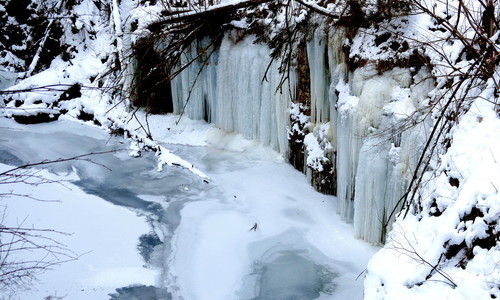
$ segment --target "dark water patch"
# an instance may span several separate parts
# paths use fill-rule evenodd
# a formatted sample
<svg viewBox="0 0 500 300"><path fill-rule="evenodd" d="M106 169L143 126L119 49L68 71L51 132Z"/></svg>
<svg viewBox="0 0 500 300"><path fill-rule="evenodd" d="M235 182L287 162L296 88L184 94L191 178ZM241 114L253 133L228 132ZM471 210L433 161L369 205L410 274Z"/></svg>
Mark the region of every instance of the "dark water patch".
<svg viewBox="0 0 500 300"><path fill-rule="evenodd" d="M152 253L153 253L155 247L163 244L163 243L155 232L153 232L148 234L144 234L139 237L139 243L137 247L139 251L139 252L146 262L150 262Z"/></svg>
<svg viewBox="0 0 500 300"><path fill-rule="evenodd" d="M109 295L111 298L108 300L171 300L172 298L171 294L167 290L159 288L153 286L137 285L130 286L116 289L116 293L110 294Z"/></svg>
<svg viewBox="0 0 500 300"><path fill-rule="evenodd" d="M83 179L73 182L73 183L81 188L85 193L97 196L110 202L114 204L144 211L150 212L153 211L157 213L158 209L151 209L152 203L139 198L136 194L129 190L124 188L116 187L111 186L105 183L99 183L89 178Z"/></svg>
<svg viewBox="0 0 500 300"><path fill-rule="evenodd" d="M254 263L254 273L257 277L256 282L257 296L251 300L273 300L277 299L284 300L308 300L317 299L322 294L331 295L335 289L334 279L338 276L327 266L316 263L294 251L283 251L274 254L275 258L269 262L258 261Z"/></svg>

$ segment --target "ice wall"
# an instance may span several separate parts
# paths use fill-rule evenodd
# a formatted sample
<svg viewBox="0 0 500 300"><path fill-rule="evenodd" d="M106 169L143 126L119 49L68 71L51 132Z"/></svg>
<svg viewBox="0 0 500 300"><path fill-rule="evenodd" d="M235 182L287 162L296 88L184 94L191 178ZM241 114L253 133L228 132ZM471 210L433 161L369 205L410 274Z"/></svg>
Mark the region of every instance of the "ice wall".
<svg viewBox="0 0 500 300"><path fill-rule="evenodd" d="M328 122L332 132L328 137L335 150L336 161L337 211L348 222L353 222L356 236L371 243L379 243L384 240L389 218L394 219L393 210L404 193L418 157L418 149L425 138L426 124L412 124L418 117L418 111L430 88L429 83L422 78L426 75L409 69L397 68L382 73L377 70L375 62L371 62L348 73L342 46L345 35L341 29L335 29L324 35L322 29L315 32L307 48L311 75L311 118L314 122L310 131L315 133L319 127ZM325 70L329 70L328 78L324 78Z"/></svg>
<svg viewBox="0 0 500 300"><path fill-rule="evenodd" d="M238 41L234 40L231 33L226 33L219 48L209 57L202 57L198 59L172 81L172 90L175 113L184 113L192 119L204 119L225 130L239 132L246 138L260 140L262 144L270 146L285 156L288 148L287 131L291 101L295 92L294 74L279 87L282 78L278 71L277 62L273 62L269 68L271 61L269 48L263 45L255 44L253 36L248 36ZM186 64L198 55L198 45L193 44L183 57L181 65ZM205 46L211 41L203 41L201 46ZM203 64L207 65L202 69Z"/></svg>

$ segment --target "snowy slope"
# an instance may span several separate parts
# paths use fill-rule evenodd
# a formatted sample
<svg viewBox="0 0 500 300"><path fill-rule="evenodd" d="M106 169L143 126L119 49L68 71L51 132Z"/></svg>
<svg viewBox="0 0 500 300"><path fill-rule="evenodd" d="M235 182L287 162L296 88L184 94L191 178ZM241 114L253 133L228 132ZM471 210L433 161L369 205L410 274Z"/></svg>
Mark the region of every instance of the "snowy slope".
<svg viewBox="0 0 500 300"><path fill-rule="evenodd" d="M498 242L498 220L500 216L499 197L498 192L500 169L497 150L500 145L500 140L495 132L499 130L500 122L490 102L482 100L476 100L474 105L453 131L453 143L444 156L438 170L437 179L427 184L422 204L426 211L416 216L409 214L405 219L402 215L397 221L384 248L373 257L368 267L367 278L365 282L365 299L417 299L428 298L451 299L491 299L499 296L500 269L498 264L500 257ZM450 185L450 178L459 178L459 187ZM460 245L455 251L448 245Z"/></svg>

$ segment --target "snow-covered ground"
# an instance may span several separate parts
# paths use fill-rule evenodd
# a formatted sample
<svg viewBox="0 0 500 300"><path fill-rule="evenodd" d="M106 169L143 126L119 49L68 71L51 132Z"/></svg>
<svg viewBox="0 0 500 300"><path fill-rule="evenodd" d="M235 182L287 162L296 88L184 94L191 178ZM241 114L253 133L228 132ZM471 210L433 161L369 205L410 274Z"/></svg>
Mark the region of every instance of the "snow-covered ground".
<svg viewBox="0 0 500 300"><path fill-rule="evenodd" d="M202 177L182 167L166 166L158 172L157 159L152 153L142 153L141 158L132 158L128 150L92 157L93 163L79 161L51 166L43 175L72 181L61 185L20 186L15 189L41 199L57 199L61 202L39 202L27 199L6 198L1 201L8 206L10 223L27 217L26 224L74 233L61 239L73 251L83 255L77 260L57 266L43 274L30 292L20 295L20 299L41 299L49 295L65 296L69 299L108 299L115 289L134 284L166 288L174 299L274 299L294 296L305 299L363 299L363 276L358 276L365 268L369 259L378 249L354 238L352 226L342 222L335 212L334 197L316 193L303 175L281 160L279 155L253 141L244 140L238 135L225 133L203 122L184 119L175 127L175 116L156 116L149 120L154 139L165 142L163 146L184 159L210 178ZM23 126L2 118L0 135L3 159L17 157L16 161L31 162L128 147L128 141L115 137L110 138L100 129L70 120L61 120L55 123ZM137 250L139 236L155 231L163 242L155 248L147 269Z"/></svg>
<svg viewBox="0 0 500 300"><path fill-rule="evenodd" d="M42 275L30 291L16 293L13 299L44 299L48 296L63 296L67 299L108 299L107 294L113 292L116 288L132 284L139 284L150 285L155 283L156 271L144 268L142 259L136 249L138 237L142 234L147 233L149 229L144 217L139 217L133 212L123 208L115 206L98 197L87 194L70 182L63 185L56 184L33 186L22 186L11 187L17 191L28 192L33 196L41 199L60 200L59 202L43 202L17 197L2 200L2 204L7 206L7 220L6 225L22 225L26 227L46 228L62 231L71 235L54 235L55 240L64 244L79 257L76 261L70 261L54 267ZM42 175L59 180L65 180L66 176L54 176L44 171ZM31 253L27 252L23 257L27 259L32 258ZM6 169L7 165L2 165L2 170Z"/></svg>

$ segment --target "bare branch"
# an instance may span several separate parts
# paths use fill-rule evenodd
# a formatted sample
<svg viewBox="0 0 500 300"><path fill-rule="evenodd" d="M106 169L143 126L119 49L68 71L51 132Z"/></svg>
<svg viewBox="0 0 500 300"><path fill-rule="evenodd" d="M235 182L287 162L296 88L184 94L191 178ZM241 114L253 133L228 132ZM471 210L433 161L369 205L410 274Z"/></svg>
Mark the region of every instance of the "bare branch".
<svg viewBox="0 0 500 300"><path fill-rule="evenodd" d="M0 176L5 176L11 174L17 170L24 169L36 166L45 165L64 162L77 160L84 161L99 165L109 170L112 170L107 167L101 164L99 164L87 158L87 157L92 156L113 153L126 150L128 149L118 149L114 150L104 151L88 153L67 158L61 158L54 160L46 160L39 162L26 164L0 173Z"/></svg>

